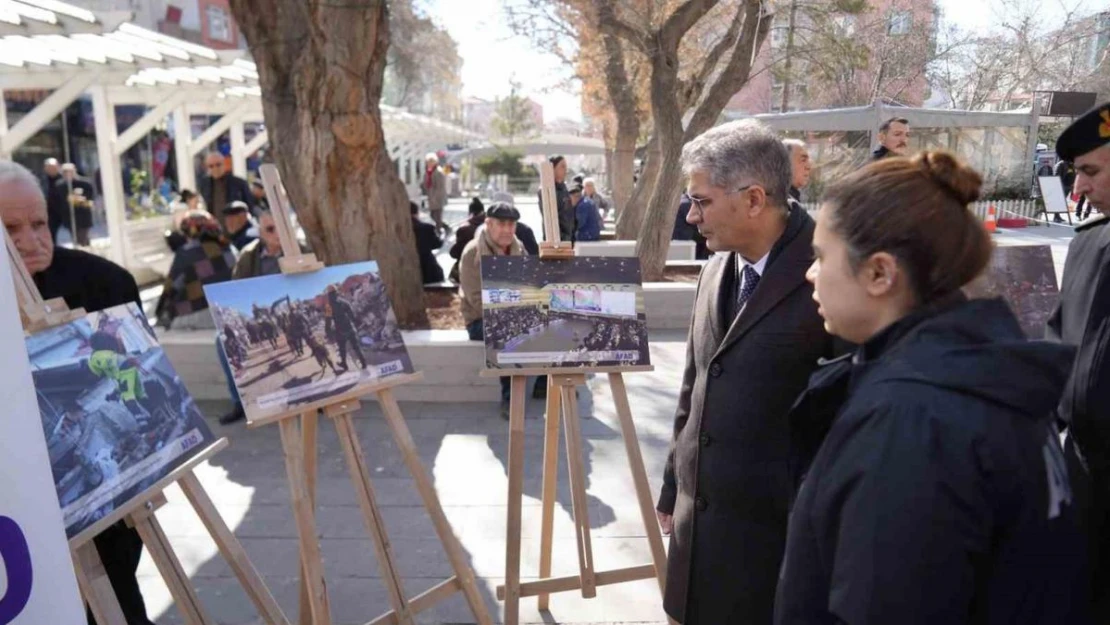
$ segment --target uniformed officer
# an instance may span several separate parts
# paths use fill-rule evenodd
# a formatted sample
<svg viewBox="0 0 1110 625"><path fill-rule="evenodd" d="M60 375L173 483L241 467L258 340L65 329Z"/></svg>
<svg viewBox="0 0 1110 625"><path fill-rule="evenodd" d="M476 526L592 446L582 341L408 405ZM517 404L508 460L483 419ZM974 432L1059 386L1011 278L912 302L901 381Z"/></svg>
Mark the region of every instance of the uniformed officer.
<svg viewBox="0 0 1110 625"><path fill-rule="evenodd" d="M1081 223L1068 251L1059 305L1048 323L1047 338L1078 347L1075 364L1058 412L1068 431L1066 446L1070 472L1079 508L1090 538L1090 555L1096 614L1101 622L1110 622L1110 501L1110 356L1110 220L1107 213L1110 208L1110 106L1108 102L1085 114L1065 130L1058 140L1056 151L1061 158L1074 162L1076 173L1074 192L1087 196L1088 203L1101 213Z"/></svg>

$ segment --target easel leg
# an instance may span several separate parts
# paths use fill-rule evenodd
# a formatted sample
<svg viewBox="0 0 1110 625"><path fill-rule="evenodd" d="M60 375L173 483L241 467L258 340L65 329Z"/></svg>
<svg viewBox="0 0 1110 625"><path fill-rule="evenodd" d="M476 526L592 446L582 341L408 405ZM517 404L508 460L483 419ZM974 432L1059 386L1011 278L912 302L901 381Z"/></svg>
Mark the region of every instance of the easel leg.
<svg viewBox="0 0 1110 625"><path fill-rule="evenodd" d="M507 526L504 625L519 625L521 543L524 445L525 396L526 376L513 376L511 380L510 429L507 472L508 476Z"/></svg>
<svg viewBox="0 0 1110 625"><path fill-rule="evenodd" d="M126 621L94 543L90 541L71 553L77 580L82 594L89 608L99 625L127 625Z"/></svg>
<svg viewBox="0 0 1110 625"><path fill-rule="evenodd" d="M632 416L626 388L621 373L609 373L609 379L620 424L638 501L646 532L661 592L665 591L666 581L666 555L642 456Z"/></svg>
<svg viewBox="0 0 1110 625"><path fill-rule="evenodd" d="M317 460L317 449L316 440L318 428L317 411L308 411L301 414L301 432L306 484L308 492L308 496L314 517L316 512ZM312 618L309 602L309 587L307 578L303 565L301 571L301 577L299 607L299 625L312 625Z"/></svg>
<svg viewBox="0 0 1110 625"><path fill-rule="evenodd" d="M186 623L190 625L213 625L213 621L208 618L187 576L152 510L148 510L130 515L129 519L139 534L152 559L156 565Z"/></svg>
<svg viewBox="0 0 1110 625"><path fill-rule="evenodd" d="M596 596L596 581L591 540L589 515L586 492L586 477L579 416L575 392L578 383L584 383L584 376L554 376L561 393L564 416L566 421L564 430L567 441L567 451L574 519L576 530L581 581L581 590L583 598L592 598Z"/></svg>
<svg viewBox="0 0 1110 625"><path fill-rule="evenodd" d="M331 625L330 611L314 512L306 479L303 448L296 422L292 419L283 419L279 424L293 510L297 527L300 546L301 565L310 590L308 600L314 625Z"/></svg>
<svg viewBox="0 0 1110 625"><path fill-rule="evenodd" d="M539 578L544 579L551 577L552 561L554 514L557 492L557 484L560 424L561 420L561 396L549 375L548 382L549 391L546 404L542 494L541 533L541 549L539 565ZM549 610L549 594L539 594L538 599L538 610Z"/></svg>
<svg viewBox="0 0 1110 625"><path fill-rule="evenodd" d="M356 496L362 509L365 524L373 539L378 562L389 593L390 601L397 623L401 625L413 625L414 621L395 563L392 551L378 507L360 444L356 435L350 412L333 417L345 455L352 482L356 490Z"/></svg>
<svg viewBox="0 0 1110 625"><path fill-rule="evenodd" d="M390 389L384 389L377 394L381 407L406 464L416 484L424 505L430 516L440 540L443 545L465 597L479 625L491 625L492 621L485 604L477 588L475 577L472 569L467 562L461 545L446 517L434 488L420 459L415 443L407 426L399 406Z"/></svg>
<svg viewBox="0 0 1110 625"><path fill-rule="evenodd" d="M205 490L194 473L190 471L178 481L183 491L224 557L239 580L242 587L268 625L288 625L288 621L259 574L249 559L241 544L222 518Z"/></svg>

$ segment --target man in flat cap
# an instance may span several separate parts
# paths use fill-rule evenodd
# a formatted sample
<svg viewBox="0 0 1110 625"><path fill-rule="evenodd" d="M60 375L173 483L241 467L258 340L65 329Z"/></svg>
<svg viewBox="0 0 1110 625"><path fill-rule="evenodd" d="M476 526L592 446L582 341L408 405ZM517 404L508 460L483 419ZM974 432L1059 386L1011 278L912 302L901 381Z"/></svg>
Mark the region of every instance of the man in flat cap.
<svg viewBox="0 0 1110 625"><path fill-rule="evenodd" d="M526 254L515 233L520 214L514 206L501 202L495 202L487 209L485 223L463 250L459 263L459 271L462 296L460 307L470 340L484 341L484 331L482 313L482 284L480 263L483 256L521 256ZM508 419L510 392L510 377L501 377L501 399L500 414L502 418Z"/></svg>
<svg viewBox="0 0 1110 625"><path fill-rule="evenodd" d="M1078 350L1071 378L1058 409L1059 418L1067 427L1066 451L1077 509L1086 524L1090 541L1090 558L1096 623L1110 622L1110 505L1110 225L1106 212L1110 207L1110 105L1109 101L1089 112L1069 126L1059 138L1056 149L1059 157L1073 162L1076 172L1074 192L1083 195L1100 214L1079 224L1068 252L1058 307L1048 321L1047 338L1075 346Z"/></svg>

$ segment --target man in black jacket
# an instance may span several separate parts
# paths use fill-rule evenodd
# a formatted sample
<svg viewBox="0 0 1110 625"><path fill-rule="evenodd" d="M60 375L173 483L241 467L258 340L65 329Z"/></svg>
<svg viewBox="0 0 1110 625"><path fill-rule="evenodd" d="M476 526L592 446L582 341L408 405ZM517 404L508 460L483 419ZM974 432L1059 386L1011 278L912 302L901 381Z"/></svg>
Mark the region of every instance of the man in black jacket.
<svg viewBox="0 0 1110 625"><path fill-rule="evenodd" d="M138 288L132 276L122 268L100 257L80 251L54 247L45 200L39 183L33 174L18 164L8 161L0 161L0 217L23 261L43 297L47 299L62 297L70 309L82 308L90 313L129 303L141 305ZM148 618L136 576L143 545L138 533L121 522L111 526L96 537L94 542L128 625L154 625ZM95 623L90 612L87 619L91 625Z"/></svg>
<svg viewBox="0 0 1110 625"><path fill-rule="evenodd" d="M1069 246L1061 288L1059 305L1048 322L1047 338L1078 347L1072 375L1058 411L1059 418L1069 429L1065 448L1078 510L1088 529L1096 623L1110 622L1110 594L1106 590L1110 582L1110 218L1105 213L1076 227L1077 234ZM1110 103L1105 103L1078 119L1061 134L1056 147L1058 156L1075 164L1075 192L1085 195L1089 204L1103 212L1110 209Z"/></svg>
<svg viewBox="0 0 1110 625"><path fill-rule="evenodd" d="M666 464L657 509L663 532L671 534L664 608L672 618L687 625L771 623L776 583L786 538L788 507L792 496L789 432L785 418L794 399L803 391L820 358L832 355L832 340L825 331L805 275L812 258L813 219L787 200L792 168L785 145L767 127L753 120L742 120L711 129L685 146L682 155L691 206L686 220L697 227L715 255L701 272L687 346L687 357L675 420L673 442Z"/></svg>
<svg viewBox="0 0 1110 625"><path fill-rule="evenodd" d="M419 217L419 208L416 203L410 201L410 210L423 283L426 284L443 282L444 278L443 271L435 257L435 253L443 246L443 242L438 233L436 226L422 221Z"/></svg>
<svg viewBox="0 0 1110 625"><path fill-rule="evenodd" d="M871 160L878 160L891 156L903 156L907 154L910 134L909 120L899 117L894 117L887 120L880 125L878 136L880 144L879 148L872 152Z"/></svg>
<svg viewBox="0 0 1110 625"><path fill-rule="evenodd" d="M64 163L61 168L62 177L56 181L48 200L48 208L52 200L63 210L62 222L69 230L73 240L78 246L90 246L89 233L93 225L92 206L95 193L94 187L88 179L78 176L75 163Z"/></svg>
<svg viewBox="0 0 1110 625"><path fill-rule="evenodd" d="M246 203L251 213L255 212L255 198L245 180L235 176L228 171L225 157L218 152L210 152L206 155L205 164L208 175L199 182L198 186L206 208L217 220L226 232L226 225L224 215L224 209L234 201L241 201Z"/></svg>

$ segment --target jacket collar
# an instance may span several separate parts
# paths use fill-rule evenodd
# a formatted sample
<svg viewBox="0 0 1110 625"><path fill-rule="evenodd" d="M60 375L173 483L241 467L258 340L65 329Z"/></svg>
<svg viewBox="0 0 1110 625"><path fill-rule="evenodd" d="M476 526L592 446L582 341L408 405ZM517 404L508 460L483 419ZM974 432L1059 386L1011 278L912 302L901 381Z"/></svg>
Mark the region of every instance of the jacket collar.
<svg viewBox="0 0 1110 625"><path fill-rule="evenodd" d="M518 238L514 238L507 255L503 249L496 245L489 234L487 229L483 227L479 232L479 255L498 256L508 255L513 256L523 255L522 246Z"/></svg>
<svg viewBox="0 0 1110 625"><path fill-rule="evenodd" d="M811 263L812 255L811 246L814 223L807 213L798 206L792 205L786 229L772 248L769 258L758 287L742 312L733 320L723 338L720 337L723 317L730 308L730 303L720 298L729 291L726 287L734 281L737 259L737 254L731 254L711 287L709 300L712 330L718 346L715 356L726 350L746 334L776 306L798 288L805 284L805 270Z"/></svg>

